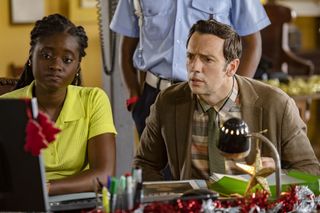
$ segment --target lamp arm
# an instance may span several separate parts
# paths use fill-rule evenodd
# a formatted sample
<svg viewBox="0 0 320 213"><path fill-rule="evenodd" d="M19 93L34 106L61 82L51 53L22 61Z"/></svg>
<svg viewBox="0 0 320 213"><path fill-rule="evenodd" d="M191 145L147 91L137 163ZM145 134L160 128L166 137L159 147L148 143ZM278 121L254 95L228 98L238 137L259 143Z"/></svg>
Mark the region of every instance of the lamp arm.
<svg viewBox="0 0 320 213"><path fill-rule="evenodd" d="M267 144L272 151L275 159L276 169L276 197L279 198L280 198L281 188L281 163L278 151L277 150L273 143L266 137L259 133L251 133L247 135L249 136L247 137L254 137L259 139Z"/></svg>

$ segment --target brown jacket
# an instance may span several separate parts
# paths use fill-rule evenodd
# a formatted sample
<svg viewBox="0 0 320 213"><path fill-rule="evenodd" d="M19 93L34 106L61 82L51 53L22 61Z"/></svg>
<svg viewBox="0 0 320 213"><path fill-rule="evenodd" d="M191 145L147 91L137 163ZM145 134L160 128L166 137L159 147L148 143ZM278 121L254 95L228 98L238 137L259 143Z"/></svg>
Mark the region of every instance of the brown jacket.
<svg viewBox="0 0 320 213"><path fill-rule="evenodd" d="M162 180L163 178L160 172L168 163L174 179L179 180L193 178L191 175L191 153L190 149L191 141L191 132L192 116L195 104L195 100L187 83L181 83L172 86L160 93L151 108L150 116L146 119L146 127L141 137L141 142L134 160L134 166L138 166L142 167L144 180ZM292 98L279 89L270 86L255 80L239 76L236 76L239 87L242 119L248 124L250 132L257 132L268 128L268 132L264 135L277 147L281 160L281 168L287 170L294 169L307 172L316 175L320 175L320 167L309 140L306 135L306 126L299 116L299 112ZM262 156L267 156L272 157L272 154L268 147L262 145ZM248 163L252 163L255 155L254 148L246 159Z"/></svg>

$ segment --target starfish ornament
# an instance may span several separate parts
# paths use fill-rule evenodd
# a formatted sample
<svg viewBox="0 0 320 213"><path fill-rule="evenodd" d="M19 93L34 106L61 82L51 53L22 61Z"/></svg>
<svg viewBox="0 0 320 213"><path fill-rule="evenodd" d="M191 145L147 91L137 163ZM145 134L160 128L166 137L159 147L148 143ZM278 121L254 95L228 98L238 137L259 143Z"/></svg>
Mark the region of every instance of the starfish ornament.
<svg viewBox="0 0 320 213"><path fill-rule="evenodd" d="M262 166L261 153L260 147L258 142L257 144L256 149L256 156L254 164L252 165L253 166L240 163L236 163L236 166L246 173L250 175L251 177L247 186L245 194L247 194L258 184L266 191L270 194L270 188L266 178L268 176L274 172L274 169L270 168L263 168Z"/></svg>

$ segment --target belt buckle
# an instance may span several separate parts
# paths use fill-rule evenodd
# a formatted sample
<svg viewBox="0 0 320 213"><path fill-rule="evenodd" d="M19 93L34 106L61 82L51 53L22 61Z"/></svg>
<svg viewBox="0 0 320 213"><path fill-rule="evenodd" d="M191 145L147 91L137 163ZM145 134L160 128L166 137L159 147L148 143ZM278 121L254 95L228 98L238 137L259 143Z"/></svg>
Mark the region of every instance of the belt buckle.
<svg viewBox="0 0 320 213"><path fill-rule="evenodd" d="M169 81L169 80L158 77L158 81L156 87L157 85L157 89L161 90L165 89L170 86L172 85L171 81Z"/></svg>
<svg viewBox="0 0 320 213"><path fill-rule="evenodd" d="M160 90L166 89L168 87L172 85L172 82L169 80L156 75L151 72L148 71L147 74L146 80L148 83L148 84L157 89Z"/></svg>

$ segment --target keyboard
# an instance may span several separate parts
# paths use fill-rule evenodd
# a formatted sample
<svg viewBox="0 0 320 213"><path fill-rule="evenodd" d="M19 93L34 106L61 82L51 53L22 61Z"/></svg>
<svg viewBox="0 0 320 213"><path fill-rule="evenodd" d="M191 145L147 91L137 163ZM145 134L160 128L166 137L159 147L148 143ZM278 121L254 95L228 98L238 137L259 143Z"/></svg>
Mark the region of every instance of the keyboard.
<svg viewBox="0 0 320 213"><path fill-rule="evenodd" d="M88 209L92 209L96 207L96 202L97 204L95 193L91 192L88 192L84 193L78 193L62 195L55 196L51 196L49 197L49 201L50 211L56 212L63 211L75 210Z"/></svg>

